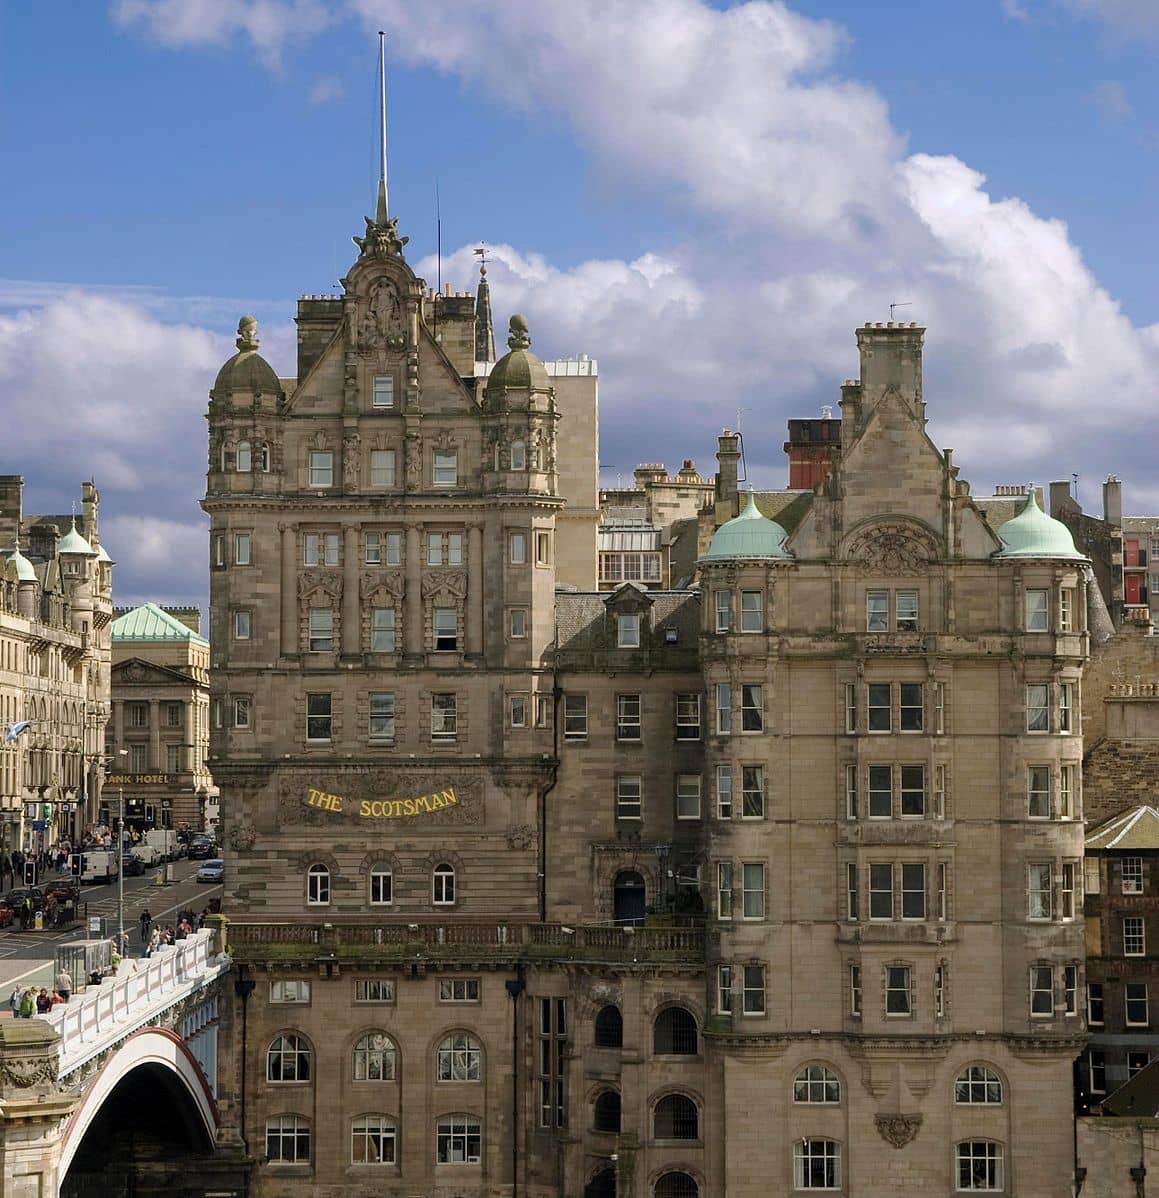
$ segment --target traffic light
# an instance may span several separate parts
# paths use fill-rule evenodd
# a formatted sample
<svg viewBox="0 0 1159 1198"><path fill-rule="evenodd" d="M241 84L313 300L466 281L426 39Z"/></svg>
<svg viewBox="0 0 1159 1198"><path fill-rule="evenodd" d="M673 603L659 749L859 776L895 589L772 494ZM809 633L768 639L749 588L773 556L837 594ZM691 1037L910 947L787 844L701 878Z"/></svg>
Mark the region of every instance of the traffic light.
<svg viewBox="0 0 1159 1198"><path fill-rule="evenodd" d="M145 804L145 821L149 826L153 826L155 822L155 805L151 804Z"/></svg>
<svg viewBox="0 0 1159 1198"><path fill-rule="evenodd" d="M83 855L76 853L70 855L70 871L74 877L79 877L83 871Z"/></svg>
<svg viewBox="0 0 1159 1198"><path fill-rule="evenodd" d="M31 887L36 885L36 863L33 861L24 861L23 874L24 884Z"/></svg>

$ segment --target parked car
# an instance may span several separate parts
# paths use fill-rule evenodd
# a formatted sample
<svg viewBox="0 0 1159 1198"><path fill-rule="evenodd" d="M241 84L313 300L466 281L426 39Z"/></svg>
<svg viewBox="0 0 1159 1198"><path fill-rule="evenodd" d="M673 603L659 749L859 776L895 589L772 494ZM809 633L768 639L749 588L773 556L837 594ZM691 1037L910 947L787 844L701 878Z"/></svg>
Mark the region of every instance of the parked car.
<svg viewBox="0 0 1159 1198"><path fill-rule="evenodd" d="M196 876L196 882L202 882L219 883L223 881L224 875L224 860L220 858L214 858L206 861L198 870Z"/></svg>
<svg viewBox="0 0 1159 1198"><path fill-rule="evenodd" d="M23 887L10 890L5 897L5 901L13 910L18 912L22 903L27 896L32 898L34 911L43 910L45 902L45 893L40 887Z"/></svg>
<svg viewBox="0 0 1159 1198"><path fill-rule="evenodd" d="M72 905L79 901L80 889L75 879L67 876L46 881L42 888L46 897L52 895L58 904L67 905Z"/></svg>
<svg viewBox="0 0 1159 1198"><path fill-rule="evenodd" d="M122 868L125 876L142 876L146 871L146 866L143 860L134 852L124 852L122 859Z"/></svg>
<svg viewBox="0 0 1159 1198"><path fill-rule="evenodd" d="M190 860L206 860L214 857L217 851L217 844L212 838L204 834L197 834L190 839L188 846L187 855Z"/></svg>

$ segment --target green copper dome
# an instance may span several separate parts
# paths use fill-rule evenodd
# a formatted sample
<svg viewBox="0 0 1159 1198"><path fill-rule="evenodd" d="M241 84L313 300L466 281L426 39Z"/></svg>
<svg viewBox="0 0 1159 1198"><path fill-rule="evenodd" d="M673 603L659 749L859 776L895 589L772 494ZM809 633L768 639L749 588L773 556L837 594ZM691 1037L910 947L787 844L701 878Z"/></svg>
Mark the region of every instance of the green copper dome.
<svg viewBox="0 0 1159 1198"><path fill-rule="evenodd" d="M997 558L1055 558L1085 560L1084 556L1076 550L1071 533L1063 523L1046 515L1038 505L1035 488L1031 485L1025 506L1020 513L1000 526L997 534L1004 547L993 555Z"/></svg>
<svg viewBox="0 0 1159 1198"><path fill-rule="evenodd" d="M497 361L492 368L488 378L484 394L487 407L501 405L506 391L521 390L545 393L552 390L550 380L543 363L529 350L531 342L526 318L516 313L510 319L508 340L509 352Z"/></svg>
<svg viewBox="0 0 1159 1198"><path fill-rule="evenodd" d="M754 493L749 491L747 507L740 515L722 525L714 535L707 552L699 561L707 563L732 559L791 559L792 555L786 546L787 534L781 526L761 514L757 508Z"/></svg>
<svg viewBox="0 0 1159 1198"><path fill-rule="evenodd" d="M89 556L96 556L96 552L92 548L90 544L76 528L74 519L71 529L59 542L57 548L58 554L71 554Z"/></svg>
<svg viewBox="0 0 1159 1198"><path fill-rule="evenodd" d="M38 578L34 566L21 552L18 545L7 554L7 561L15 566L17 582L37 582Z"/></svg>

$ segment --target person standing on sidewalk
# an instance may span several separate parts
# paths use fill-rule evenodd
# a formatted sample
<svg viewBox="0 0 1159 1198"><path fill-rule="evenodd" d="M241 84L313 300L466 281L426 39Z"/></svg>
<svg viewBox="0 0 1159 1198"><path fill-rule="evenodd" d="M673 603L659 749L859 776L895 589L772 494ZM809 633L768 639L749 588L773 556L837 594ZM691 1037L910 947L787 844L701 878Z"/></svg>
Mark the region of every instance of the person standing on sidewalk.
<svg viewBox="0 0 1159 1198"><path fill-rule="evenodd" d="M140 937L143 948L148 943L149 935L152 923L152 915L147 907L141 911L139 918L140 928Z"/></svg>
<svg viewBox="0 0 1159 1198"><path fill-rule="evenodd" d="M62 966L55 979L55 987L56 993L60 995L64 1002L68 1003L73 987L73 981L67 969Z"/></svg>

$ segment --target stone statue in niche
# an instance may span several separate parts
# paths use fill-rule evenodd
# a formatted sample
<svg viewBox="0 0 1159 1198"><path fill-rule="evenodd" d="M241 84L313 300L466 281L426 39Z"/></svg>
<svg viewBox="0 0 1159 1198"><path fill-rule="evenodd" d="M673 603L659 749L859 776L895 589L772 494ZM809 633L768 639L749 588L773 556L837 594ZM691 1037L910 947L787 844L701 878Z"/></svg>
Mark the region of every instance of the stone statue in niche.
<svg viewBox="0 0 1159 1198"><path fill-rule="evenodd" d="M343 480L344 488L349 491L357 490L358 484L359 472L360 436L355 433L345 437L343 441Z"/></svg>
<svg viewBox="0 0 1159 1198"><path fill-rule="evenodd" d="M397 350L405 346L404 315L401 301L396 288L391 280L383 279L378 282L371 293L360 327L360 341L363 348L381 348L386 347Z"/></svg>
<svg viewBox="0 0 1159 1198"><path fill-rule="evenodd" d="M405 461L406 483L408 491L416 491L421 489L422 481L423 453L422 439L418 433L412 432L407 434L405 445Z"/></svg>

